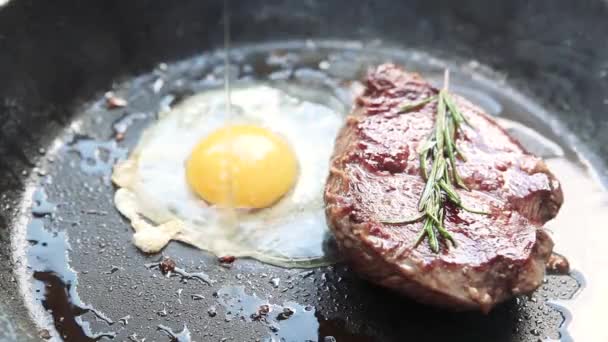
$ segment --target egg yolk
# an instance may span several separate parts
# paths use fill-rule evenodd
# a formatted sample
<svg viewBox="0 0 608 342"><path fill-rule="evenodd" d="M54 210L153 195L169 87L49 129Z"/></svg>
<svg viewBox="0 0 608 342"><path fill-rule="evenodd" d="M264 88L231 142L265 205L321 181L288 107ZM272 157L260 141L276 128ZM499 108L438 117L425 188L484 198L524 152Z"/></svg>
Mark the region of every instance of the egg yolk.
<svg viewBox="0 0 608 342"><path fill-rule="evenodd" d="M188 183L198 196L210 203L226 207L249 208L264 208L273 204L289 191L295 182L297 174L297 163L295 155L286 141L281 137L266 129L252 125L235 125L220 128L201 140L193 150L186 164L186 174Z"/></svg>

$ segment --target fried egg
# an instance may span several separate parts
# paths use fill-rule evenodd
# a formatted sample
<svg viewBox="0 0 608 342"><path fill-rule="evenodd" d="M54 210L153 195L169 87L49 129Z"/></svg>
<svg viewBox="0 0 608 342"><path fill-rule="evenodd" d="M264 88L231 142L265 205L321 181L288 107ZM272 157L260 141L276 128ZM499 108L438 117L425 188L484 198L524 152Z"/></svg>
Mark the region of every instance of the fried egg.
<svg viewBox="0 0 608 342"><path fill-rule="evenodd" d="M317 266L331 261L327 246L330 236L325 219L322 195L335 137L343 122L343 110L325 101L314 102L310 98L327 99L327 94L320 92L316 98L309 88L301 91L307 98L301 98L291 85L288 92L265 85L252 86L233 89L231 95L231 109L227 110L225 93L221 90L212 90L191 96L167 112L159 113L159 119L144 131L136 147L128 158L115 166L112 179L118 187L114 199L117 209L130 220L134 231L133 241L138 248L147 253L159 252L170 240L178 240L220 256L252 257L261 261L282 266Z"/></svg>

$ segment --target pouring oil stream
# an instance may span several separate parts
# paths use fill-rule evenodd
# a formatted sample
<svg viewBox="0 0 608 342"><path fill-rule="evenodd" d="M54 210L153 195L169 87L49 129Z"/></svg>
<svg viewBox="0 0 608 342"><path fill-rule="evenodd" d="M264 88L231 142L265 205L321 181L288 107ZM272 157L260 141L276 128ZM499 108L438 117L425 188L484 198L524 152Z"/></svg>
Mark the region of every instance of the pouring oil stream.
<svg viewBox="0 0 608 342"><path fill-rule="evenodd" d="M235 125L235 119L232 109L231 94L230 69L230 0L223 0L223 20L224 64L224 81L225 103L225 111L228 119L229 125ZM237 230L236 212L234 199L235 191L234 165L232 165L229 157L224 157L222 164L225 169L224 173L228 179L226 191L227 191L228 204L226 210L226 215L225 219L228 227L232 230L233 234L236 234ZM234 141L235 138L232 130L228 130L230 144L229 149L229 155L233 157L237 153Z"/></svg>

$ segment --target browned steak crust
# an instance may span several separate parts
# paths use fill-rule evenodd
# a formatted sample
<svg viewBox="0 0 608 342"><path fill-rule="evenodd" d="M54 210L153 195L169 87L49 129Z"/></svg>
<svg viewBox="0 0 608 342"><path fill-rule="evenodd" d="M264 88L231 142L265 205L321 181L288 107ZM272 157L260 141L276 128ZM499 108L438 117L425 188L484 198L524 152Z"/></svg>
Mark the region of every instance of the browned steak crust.
<svg viewBox="0 0 608 342"><path fill-rule="evenodd" d="M552 251L553 241L541 227L543 223L555 216L561 205L563 198L559 183L549 171L543 161L527 152L486 114L466 100L453 95L458 107L475 128L464 127L457 137L457 144L467 158L467 162L457 161L457 169L471 191L457 190L467 207L492 211L490 215L474 214L449 206L445 225L457 242L457 247L449 249L444 243L439 254L433 253L425 241L414 248L414 242L422 226L422 222L406 224L386 224L380 222L404 217L413 217L418 214L417 205L424 183L419 171L418 148L432 130L436 108L435 101L406 113L398 112L403 104L413 103L436 94L437 90L416 74L407 72L395 65L385 63L369 73L365 91L357 100L354 109L337 138L325 195L327 217L341 249L357 271L372 281L401 292L420 302L455 309L478 309L487 312L495 305L517 294L533 291L542 282L546 262Z"/></svg>

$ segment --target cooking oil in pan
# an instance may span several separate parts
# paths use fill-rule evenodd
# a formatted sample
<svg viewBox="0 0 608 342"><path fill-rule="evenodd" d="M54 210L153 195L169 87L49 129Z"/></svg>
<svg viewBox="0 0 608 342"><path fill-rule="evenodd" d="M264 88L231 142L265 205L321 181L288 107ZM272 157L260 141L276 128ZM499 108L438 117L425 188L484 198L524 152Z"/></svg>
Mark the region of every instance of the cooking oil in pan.
<svg viewBox="0 0 608 342"><path fill-rule="evenodd" d="M578 341L597 340L598 320L607 296L600 290L608 287L608 276L594 270L608 262L600 253L608 231L595 225L608 219L606 194L591 167L573 146L574 141L550 123L550 117L538 106L474 63L450 64L420 52L367 46L357 42L307 41L266 44L240 47L199 56L181 62L165 65L156 71L120 85L115 91L124 95L129 104L126 111L100 109L99 100L77 118L78 134L88 135L75 140L73 129L60 139L63 146L52 151L47 157L73 164L71 168L59 168L56 162L43 167L48 179L69 179L73 183L107 176L112 163L126 156L125 149L131 149L136 143L140 132L154 117L160 108L176 104L183 96L225 86L225 74L234 85L243 85L263 82L288 92L296 91L308 100L331 105L346 115L353 101L353 93L362 86L359 82L369 66L390 61L402 64L408 69L417 71L439 84L443 69L449 68L452 74L451 89L471 99L500 121L529 150L543 157L562 184L565 195L565 203L557 218L547 224L547 228L554 232L555 250L567 256L573 268L586 278L585 287L576 293L576 284L582 282L582 277L551 277L532 299L540 300L573 313L568 325L557 331L541 320L523 319L510 336L489 336L488 340L519 340L523 335L556 340L568 338L568 334ZM94 310L78 299L76 290L77 276L70 266L68 257L57 259L58 265L39 267L36 260L51 260L50 256L72 255L75 251L56 241L63 241L84 228L100 236L105 234L102 228L63 224L63 229L50 234L38 219L53 220L53 215L66 217L71 214L48 204L38 191L34 206L25 208L32 214L31 224L23 227L32 245L25 247L31 270L51 271L55 273L34 273L34 289L43 289L47 286L66 289L68 297L49 291L30 297L32 316L40 304L59 303L80 312ZM309 308L292 303L303 323L294 320L276 321L283 333L297 340L300 336L319 337L342 336L357 337L344 326L322 318L332 316L313 305ZM224 294L249 300L250 294L218 282L212 285L199 284L204 291L217 291L219 307L231 307L231 302L222 299ZM101 338L86 329L86 322L77 317L60 324L61 310L53 310L50 320L61 334L65 334L64 326L73 321L84 328L78 333L91 339ZM49 186L39 179L32 180L47 188L52 202L67 201L54 186ZM101 196L111 197L112 187L105 183L99 189ZM169 335L197 334L186 329L178 333L173 330L160 328ZM101 256L99 264L89 266L96 270L108 268ZM20 275L23 284L32 284L29 272ZM449 334L457 342L459 333L456 325ZM365 324L382 325L371 317ZM128 226L123 222L124 234L130 234ZM550 289L569 288L557 294ZM113 211L107 210L105 216L119 215ZM350 297L345 303L356 302L357 298ZM324 90L307 93L306 88ZM322 247L332 253L330 244ZM192 329L196 322L185 322ZM427 324L420 320L420 330ZM277 306L275 312L287 305ZM334 328L332 335L325 332ZM138 331L141 337L147 332ZM72 270L63 274L60 270ZM106 317L98 311L97 316ZM130 244L126 238L122 243Z"/></svg>
<svg viewBox="0 0 608 342"><path fill-rule="evenodd" d="M251 322L259 322L268 328L268 341L336 341L337 337L341 341L361 342L374 341L371 337L360 334L348 333L339 320L328 320L318 313L314 307L309 305L303 305L290 301L281 304L271 303L268 299L260 298L254 293L249 295L242 286L226 286L221 288L214 294L217 298L220 305L226 309L228 313L226 319L239 319Z"/></svg>
<svg viewBox="0 0 608 342"><path fill-rule="evenodd" d="M92 313L96 319L103 321L110 326L115 323L102 313L83 303L80 299L76 289L78 282L76 273L70 268L68 258L69 244L65 231L53 231L44 226L50 218L54 215L57 205L49 201L44 189L40 188L35 191L32 197L33 203L31 210L33 217L27 227L27 234L26 238L29 245L27 258L28 262L28 269L32 271L33 283L33 299L41 304L47 312L52 312L53 323L59 337L67 341L96 341L104 337L113 338L115 334L111 332L92 333L87 324L80 319L87 313ZM54 336L47 330L42 330L41 337Z"/></svg>

